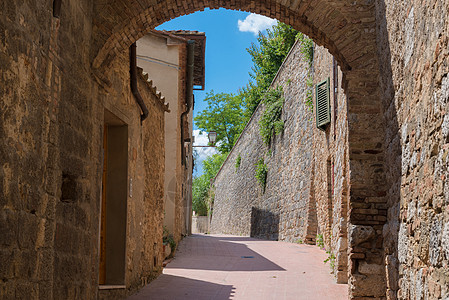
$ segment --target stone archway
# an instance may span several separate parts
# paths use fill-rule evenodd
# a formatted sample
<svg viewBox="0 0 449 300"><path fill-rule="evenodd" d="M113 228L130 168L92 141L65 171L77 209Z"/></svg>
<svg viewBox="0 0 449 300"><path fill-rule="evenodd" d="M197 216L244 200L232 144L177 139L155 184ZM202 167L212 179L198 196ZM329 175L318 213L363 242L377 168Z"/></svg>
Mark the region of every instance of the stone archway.
<svg viewBox="0 0 449 300"><path fill-rule="evenodd" d="M385 285L382 228L386 220L387 187L385 174L384 155L385 128L381 95L377 38L376 6L372 1L358 2L346 0L342 1L314 0L251 0L205 0L201 1L185 0L169 0L165 1L147 0L135 1L104 0L95 2L94 35L92 58L92 66L94 75L102 85L108 86L107 69L117 54L125 52L132 43L141 37L149 30L173 18L207 8L223 8L248 11L271 17L290 25L311 37L317 44L325 46L336 58L344 74L343 86L348 100L349 152L348 158L350 167L349 192L350 205L349 210L349 278L351 298L366 297L379 298L385 296ZM370 276L360 275L360 268L374 270ZM371 209L364 209L362 204L370 204Z"/></svg>

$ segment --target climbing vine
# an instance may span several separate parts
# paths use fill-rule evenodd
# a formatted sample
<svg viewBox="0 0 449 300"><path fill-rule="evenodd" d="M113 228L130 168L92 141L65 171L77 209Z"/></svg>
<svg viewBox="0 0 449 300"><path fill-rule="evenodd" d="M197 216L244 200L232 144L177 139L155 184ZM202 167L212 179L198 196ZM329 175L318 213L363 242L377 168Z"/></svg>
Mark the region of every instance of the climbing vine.
<svg viewBox="0 0 449 300"><path fill-rule="evenodd" d="M241 154L239 153L236 159L235 165L236 171L239 169L241 163L242 157L241 159Z"/></svg>
<svg viewBox="0 0 449 300"><path fill-rule="evenodd" d="M267 179L268 169L267 165L264 163L264 159L262 158L260 158L257 163L256 166L256 171L255 176L258 182L262 188L264 194L265 190L266 184Z"/></svg>
<svg viewBox="0 0 449 300"><path fill-rule="evenodd" d="M306 80L306 85L307 87L305 101L304 101L307 108L311 111L313 111L313 89L312 91L313 83L313 77L311 73L313 62L313 53L314 55L313 46L313 41L305 35L303 33L299 32L296 37L300 44L300 51L303 55L303 59L308 63L309 67L309 72L308 76Z"/></svg>
<svg viewBox="0 0 449 300"><path fill-rule="evenodd" d="M313 94L312 90L313 84L313 78L309 73L309 75L306 81L307 88L306 95L305 104L309 110L313 112Z"/></svg>
<svg viewBox="0 0 449 300"><path fill-rule="evenodd" d="M284 104L283 89L281 85L276 88L270 89L265 93L263 101L265 108L262 114L261 118L259 122L259 128L260 134L263 140L266 145L270 145L273 136L278 135L282 133L284 128L284 122L281 118L283 105Z"/></svg>
<svg viewBox="0 0 449 300"><path fill-rule="evenodd" d="M309 64L310 69L312 67L313 59L313 43L312 39L311 39L299 31L296 36L296 40L298 40L300 44L300 51L303 55L304 58Z"/></svg>

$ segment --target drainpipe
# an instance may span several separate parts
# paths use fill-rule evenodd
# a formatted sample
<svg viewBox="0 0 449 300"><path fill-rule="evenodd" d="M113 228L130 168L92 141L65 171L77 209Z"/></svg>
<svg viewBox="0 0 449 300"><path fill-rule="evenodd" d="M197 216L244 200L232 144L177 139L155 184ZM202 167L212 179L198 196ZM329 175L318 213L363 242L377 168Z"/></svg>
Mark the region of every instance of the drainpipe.
<svg viewBox="0 0 449 300"><path fill-rule="evenodd" d="M137 73L136 52L136 43L134 42L130 47L130 85L132 93L133 94L138 105L139 105L142 112L141 117L141 122L147 118L149 113L148 109L145 104L138 90L137 83Z"/></svg>
<svg viewBox="0 0 449 300"><path fill-rule="evenodd" d="M194 64L194 44L195 44L194 40L187 40L187 67L186 90L186 107L187 107L186 111L182 113L180 118L181 124L181 143L182 151L181 150L182 159L181 157L182 165L186 164L185 160L184 137L184 129L183 122L184 116L188 114L192 106L193 98L193 86Z"/></svg>

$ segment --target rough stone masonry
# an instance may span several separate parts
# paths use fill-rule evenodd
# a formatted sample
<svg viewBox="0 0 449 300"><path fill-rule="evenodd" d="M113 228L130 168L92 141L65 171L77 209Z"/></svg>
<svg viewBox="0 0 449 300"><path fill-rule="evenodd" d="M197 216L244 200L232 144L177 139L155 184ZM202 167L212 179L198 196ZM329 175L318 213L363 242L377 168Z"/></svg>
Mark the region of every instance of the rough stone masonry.
<svg viewBox="0 0 449 300"><path fill-rule="evenodd" d="M332 57L323 47L315 47L312 65L301 52L301 43L296 43L285 60L272 84L273 88L279 85L283 86L285 102L283 109L284 130L282 134L275 137L271 145L264 145L260 136L259 120L264 109L263 103L257 109L214 181L215 198L211 227L212 232L251 236L268 239L315 244L317 235L322 235L327 249L337 256L334 271L338 282L347 282L347 203L347 137L346 98L341 87L337 86L342 77L341 71L337 69ZM316 83L330 77L332 84L331 110L339 113L325 132L316 128L312 108L306 105L312 89L306 82L312 79ZM267 184L264 192L255 177L256 162L262 157L268 166ZM234 165L240 155L241 161L239 166Z"/></svg>
<svg viewBox="0 0 449 300"><path fill-rule="evenodd" d="M259 105L221 169L214 180L215 194L213 212L211 224L211 233L226 233L238 235L248 235L267 239L292 241L305 240L307 235L307 221L309 213L309 196L311 192L310 182L312 177L313 115L309 108L305 105L307 87L305 83L309 75L310 70L309 63L303 59L298 42L292 49L272 84L273 88L279 85L283 87L285 101L283 110L284 130L282 135L275 137L270 146L264 144L259 132L259 121L264 108L263 104ZM267 184L265 190L258 184L255 175L257 162L262 158L268 167ZM236 160L240 157L240 165L236 167Z"/></svg>
<svg viewBox="0 0 449 300"><path fill-rule="evenodd" d="M118 72L117 64L127 53L128 47L150 29L173 18L209 7L245 10L275 18L305 33L334 56L342 73L339 84L347 100L341 108L347 113L347 152L343 159L331 156L330 165L342 167L341 176L333 172L342 187L347 186L346 219L337 226L344 238L345 224L348 250L341 253L348 261L347 275L352 299L445 299L449 297L448 251L449 195L448 163L449 59L449 0L378 1L326 0L237 0L95 1L63 1L59 18L53 16L53 2L48 0L0 1L0 223L0 266L0 294L2 298L34 298L95 299L98 295L99 272L98 268L102 130L106 100L115 103L110 108L129 116L131 126L137 126L138 109L130 99L129 90L120 88L127 85L128 77ZM61 203L62 183L70 179L75 178L78 193L71 204ZM142 259L140 273L127 278L129 287L138 286L145 274L142 270L150 270L147 260ZM155 209L153 227L148 227L149 236L160 231L161 210ZM317 210L317 223L333 214ZM159 163L158 153L147 157ZM73 243L68 249L60 239Z"/></svg>

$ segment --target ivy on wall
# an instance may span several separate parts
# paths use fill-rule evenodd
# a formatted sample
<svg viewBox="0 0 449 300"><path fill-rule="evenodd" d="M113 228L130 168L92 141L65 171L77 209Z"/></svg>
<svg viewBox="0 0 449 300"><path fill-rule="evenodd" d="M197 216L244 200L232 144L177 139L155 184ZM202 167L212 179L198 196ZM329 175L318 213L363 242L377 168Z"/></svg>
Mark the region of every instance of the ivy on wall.
<svg viewBox="0 0 449 300"><path fill-rule="evenodd" d="M239 153L236 159L235 165L236 171L236 173L239 168L240 167L242 158L240 153Z"/></svg>
<svg viewBox="0 0 449 300"><path fill-rule="evenodd" d="M306 107L312 112L313 112L313 76L309 74L309 75L306 82L307 87L305 103Z"/></svg>
<svg viewBox="0 0 449 300"><path fill-rule="evenodd" d="M303 34L304 33L299 32L295 38L299 41L300 47L300 51L303 55L303 59L308 63L309 73L306 82L307 87L305 100L304 102L307 108L311 111L313 111L313 77L311 71L312 71L314 50L313 42L310 38Z"/></svg>
<svg viewBox="0 0 449 300"><path fill-rule="evenodd" d="M269 146L274 135L279 135L283 132L284 126L284 121L281 119L282 115L282 110L285 99L284 99L282 86L278 86L278 87L274 89L270 89L266 92L264 96L263 101L265 107L259 122L259 131L264 143Z"/></svg>
<svg viewBox="0 0 449 300"><path fill-rule="evenodd" d="M311 68L313 63L313 43L312 39L311 39L302 33L300 31L296 36L296 40L298 40L300 44L300 51L303 55L304 59L308 62L309 66L309 68Z"/></svg>
<svg viewBox="0 0 449 300"><path fill-rule="evenodd" d="M265 191L267 179L268 169L267 165L265 163L263 158L260 158L257 163L256 165L256 169L255 176L264 193Z"/></svg>

